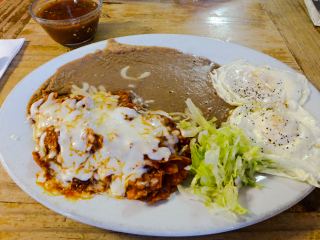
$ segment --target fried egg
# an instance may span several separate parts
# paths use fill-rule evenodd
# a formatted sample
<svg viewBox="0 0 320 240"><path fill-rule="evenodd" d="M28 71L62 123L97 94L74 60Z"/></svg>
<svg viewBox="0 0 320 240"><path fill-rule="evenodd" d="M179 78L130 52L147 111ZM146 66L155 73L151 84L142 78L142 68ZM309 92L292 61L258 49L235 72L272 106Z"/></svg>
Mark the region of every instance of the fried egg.
<svg viewBox="0 0 320 240"><path fill-rule="evenodd" d="M261 147L261 151L266 157L274 162L274 166L269 168L265 173L282 176L309 182L311 184L319 187L320 175L320 122L315 119L310 113L293 101L287 103L287 105L281 104L276 104L271 108L251 104L247 104L237 107L230 116L228 120L230 124L239 128L254 142Z"/></svg>
<svg viewBox="0 0 320 240"><path fill-rule="evenodd" d="M293 100L303 105L307 99L310 91L308 86L308 82L305 76L301 74L271 67L267 65L259 66L251 64L242 59L239 59L231 62L216 69L210 74L214 87L221 98L231 105L238 106L245 104L267 104L279 102L284 103L288 101Z"/></svg>

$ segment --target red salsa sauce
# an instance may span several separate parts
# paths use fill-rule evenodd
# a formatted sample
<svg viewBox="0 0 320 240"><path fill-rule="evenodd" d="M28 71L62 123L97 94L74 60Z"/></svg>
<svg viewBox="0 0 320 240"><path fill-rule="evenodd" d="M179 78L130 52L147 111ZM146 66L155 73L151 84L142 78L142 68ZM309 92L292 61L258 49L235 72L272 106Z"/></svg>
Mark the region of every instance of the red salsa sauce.
<svg viewBox="0 0 320 240"><path fill-rule="evenodd" d="M87 21L83 21L79 20L81 22L79 24L75 24L73 19L68 26L62 26L58 24L42 24L42 26L51 37L56 41L62 44L72 44L81 43L91 39L95 34L97 29L99 18L99 14L94 14L91 19L90 16ZM43 5L36 14L37 17L48 20L66 20L80 17L85 15L93 11L98 8L98 4L91 0L80 0L76 3L72 0L56 0Z"/></svg>
<svg viewBox="0 0 320 240"><path fill-rule="evenodd" d="M98 4L92 1L88 0L78 0L78 3L75 3L74 0L68 0L64 1L58 1L50 2L42 7L37 14L38 17L49 20L64 20L79 17L91 12L97 8Z"/></svg>

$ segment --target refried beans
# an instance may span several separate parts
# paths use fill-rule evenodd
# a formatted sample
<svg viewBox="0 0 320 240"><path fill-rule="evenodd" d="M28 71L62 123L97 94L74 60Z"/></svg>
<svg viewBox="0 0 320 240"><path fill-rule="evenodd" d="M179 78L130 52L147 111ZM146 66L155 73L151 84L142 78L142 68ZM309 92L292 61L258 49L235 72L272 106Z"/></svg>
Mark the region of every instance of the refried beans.
<svg viewBox="0 0 320 240"><path fill-rule="evenodd" d="M84 82L96 87L103 86L109 91L117 91L121 90L132 91L148 103L148 110L162 110L168 112L184 112L186 107L185 102L189 97L203 112L206 119L217 118L217 125L226 120L232 107L217 96L208 75L213 69L220 66L206 58L184 53L174 49L162 47L133 46L119 43L113 39L109 39L106 48L87 55L64 65L39 88L30 100L31 103L42 95L42 91L56 92L60 95L66 95L70 93L72 85L76 85L81 88ZM122 77L125 71L126 78Z"/></svg>

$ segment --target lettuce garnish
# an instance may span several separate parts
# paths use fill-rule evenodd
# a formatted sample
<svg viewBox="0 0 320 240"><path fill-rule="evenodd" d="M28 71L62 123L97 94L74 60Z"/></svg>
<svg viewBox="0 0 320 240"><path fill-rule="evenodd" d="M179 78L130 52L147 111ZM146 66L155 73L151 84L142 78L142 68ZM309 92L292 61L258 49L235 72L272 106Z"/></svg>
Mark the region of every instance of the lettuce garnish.
<svg viewBox="0 0 320 240"><path fill-rule="evenodd" d="M207 121L189 98L186 103L189 111L187 119L181 121L178 125L183 135L189 137L194 137L191 141L191 153L192 163L190 166L190 173L193 178L189 187L179 186L180 192L190 198L203 201L210 209L214 213L222 213L235 218L239 215L249 213L249 211L240 205L238 201L238 194L241 186L263 187L255 182L254 173L266 169L271 162L264 158L260 151L260 147L254 144L243 134L241 130L225 122L217 129L214 123L215 119Z"/></svg>

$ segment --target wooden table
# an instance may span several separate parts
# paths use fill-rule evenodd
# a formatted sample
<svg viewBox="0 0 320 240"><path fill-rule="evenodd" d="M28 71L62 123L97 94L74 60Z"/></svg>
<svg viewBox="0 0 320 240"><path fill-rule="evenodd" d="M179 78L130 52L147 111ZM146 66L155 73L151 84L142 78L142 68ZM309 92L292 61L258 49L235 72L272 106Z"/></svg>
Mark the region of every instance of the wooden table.
<svg viewBox="0 0 320 240"><path fill-rule="evenodd" d="M316 88L320 91L320 36L319 29L312 24L303 0L201 0L197 1L185 0L115 1L111 0L104 3L98 30L96 37L90 43L112 38L130 35L154 33L167 33L197 35L228 41L255 49L271 56L302 72ZM155 239L155 237L146 237L114 232L97 228L83 224L60 215L39 204L20 189L0 165L0 239L136 239ZM4 75L0 80L0 105L16 84L29 73L46 62L71 50L54 42L29 15L28 10L32 0L4 0L0 5L0 38L25 38L26 40L21 50L12 62ZM281 240L288 239L293 240L320 239L320 190L316 189L307 197L299 203L286 211L268 220L239 230L215 235L194 237L190 239L237 239Z"/></svg>

